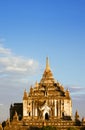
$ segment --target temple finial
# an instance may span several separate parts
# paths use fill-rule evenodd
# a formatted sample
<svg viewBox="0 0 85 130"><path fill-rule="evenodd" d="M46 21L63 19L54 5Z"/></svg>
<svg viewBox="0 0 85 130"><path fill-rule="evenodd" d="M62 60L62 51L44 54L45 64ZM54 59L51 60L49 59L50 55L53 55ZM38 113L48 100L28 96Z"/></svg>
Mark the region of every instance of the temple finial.
<svg viewBox="0 0 85 130"><path fill-rule="evenodd" d="M49 61L47 56L46 61L46 71L50 70Z"/></svg>

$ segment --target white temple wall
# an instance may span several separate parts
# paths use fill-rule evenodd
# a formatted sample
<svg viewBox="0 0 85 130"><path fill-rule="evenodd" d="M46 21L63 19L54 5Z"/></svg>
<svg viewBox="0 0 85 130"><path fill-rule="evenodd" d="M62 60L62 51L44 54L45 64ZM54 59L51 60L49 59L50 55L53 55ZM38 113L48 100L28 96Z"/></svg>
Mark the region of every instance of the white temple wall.
<svg viewBox="0 0 85 130"><path fill-rule="evenodd" d="M23 100L23 116L28 116L27 109L27 100Z"/></svg>
<svg viewBox="0 0 85 130"><path fill-rule="evenodd" d="M72 112L71 107L71 101L67 99L65 99L64 102L64 115L67 116L71 116L71 110Z"/></svg>

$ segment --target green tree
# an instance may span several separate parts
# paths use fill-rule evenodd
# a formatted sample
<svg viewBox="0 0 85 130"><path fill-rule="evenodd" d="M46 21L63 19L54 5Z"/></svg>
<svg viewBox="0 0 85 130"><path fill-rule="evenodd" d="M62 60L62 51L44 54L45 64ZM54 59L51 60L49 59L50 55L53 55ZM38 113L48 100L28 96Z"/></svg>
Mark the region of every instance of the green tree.
<svg viewBox="0 0 85 130"><path fill-rule="evenodd" d="M40 128L36 127L32 127L28 128L28 130L42 130Z"/></svg>
<svg viewBox="0 0 85 130"><path fill-rule="evenodd" d="M45 126L40 129L42 130L57 130L57 128L52 126Z"/></svg>
<svg viewBox="0 0 85 130"><path fill-rule="evenodd" d="M6 121L3 121L2 124L3 130L4 130L4 128L6 125Z"/></svg>
<svg viewBox="0 0 85 130"><path fill-rule="evenodd" d="M66 130L79 130L75 127L70 127Z"/></svg>
<svg viewBox="0 0 85 130"><path fill-rule="evenodd" d="M80 128L80 130L85 130L85 127L81 127L83 128Z"/></svg>

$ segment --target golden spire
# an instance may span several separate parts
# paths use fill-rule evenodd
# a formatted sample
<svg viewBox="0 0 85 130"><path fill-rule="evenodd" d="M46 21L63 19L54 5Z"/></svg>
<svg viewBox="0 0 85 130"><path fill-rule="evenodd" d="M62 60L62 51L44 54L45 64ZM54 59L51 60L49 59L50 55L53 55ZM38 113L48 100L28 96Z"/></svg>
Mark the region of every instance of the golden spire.
<svg viewBox="0 0 85 130"><path fill-rule="evenodd" d="M50 70L49 61L47 56L46 61L46 71Z"/></svg>

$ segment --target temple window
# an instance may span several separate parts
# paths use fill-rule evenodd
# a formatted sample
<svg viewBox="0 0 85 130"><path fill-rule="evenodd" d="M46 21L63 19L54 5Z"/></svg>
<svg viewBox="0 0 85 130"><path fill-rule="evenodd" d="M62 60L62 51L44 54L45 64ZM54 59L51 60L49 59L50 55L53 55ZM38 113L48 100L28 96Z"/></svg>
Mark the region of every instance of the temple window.
<svg viewBox="0 0 85 130"><path fill-rule="evenodd" d="M30 113L29 111L29 115L30 117Z"/></svg>

